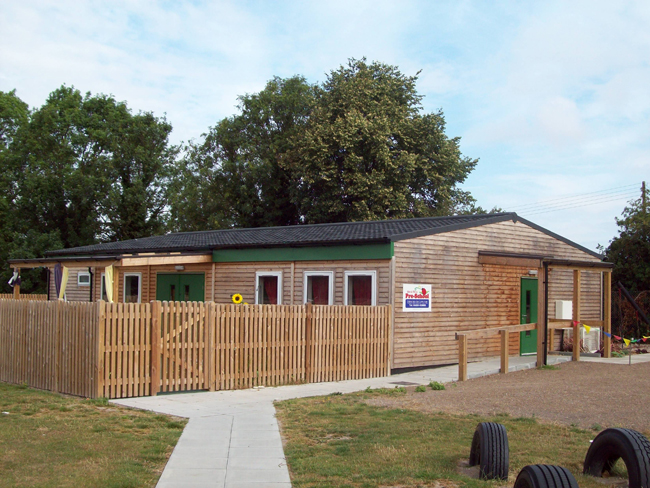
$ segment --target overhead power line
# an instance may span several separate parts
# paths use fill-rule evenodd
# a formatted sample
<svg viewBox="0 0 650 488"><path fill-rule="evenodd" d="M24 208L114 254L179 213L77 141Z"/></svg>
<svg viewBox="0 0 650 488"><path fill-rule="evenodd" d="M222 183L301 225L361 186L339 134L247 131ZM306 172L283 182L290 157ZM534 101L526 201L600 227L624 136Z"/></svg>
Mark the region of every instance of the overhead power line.
<svg viewBox="0 0 650 488"><path fill-rule="evenodd" d="M561 204L567 202L579 201L588 198L597 198L604 195L617 194L629 194L633 192L636 196L640 183L593 192L561 197L553 199L534 202L527 204L512 207L513 211L519 210L530 207L549 206L547 205Z"/></svg>
<svg viewBox="0 0 650 488"><path fill-rule="evenodd" d="M541 201L510 208L508 210L514 211L523 215L533 215L582 207L597 205L614 201L629 200L633 199L639 195L638 190L640 183L620 187L582 194Z"/></svg>

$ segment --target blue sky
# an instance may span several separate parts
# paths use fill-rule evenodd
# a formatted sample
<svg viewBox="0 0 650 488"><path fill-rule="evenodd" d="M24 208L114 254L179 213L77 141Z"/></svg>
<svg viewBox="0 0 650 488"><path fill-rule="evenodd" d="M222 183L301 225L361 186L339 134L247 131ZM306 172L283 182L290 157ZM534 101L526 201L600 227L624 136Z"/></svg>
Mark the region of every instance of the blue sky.
<svg viewBox="0 0 650 488"><path fill-rule="evenodd" d="M502 207L590 248L605 244L618 233L615 221L629 199L640 196L640 182L650 177L650 2L565 1L337 1L155 2L119 1L105 2L4 0L0 5L0 91L15 90L32 108L42 105L50 92L65 83L85 92L112 94L133 110L165 115L174 127L172 142L196 139L217 121L236 112L237 95L259 91L271 77L300 74L317 83L348 59L362 57L398 66L405 75L420 72L418 86L426 112L444 110L449 137L460 136L463 154L481 160L462 188L471 191L483 208ZM549 212L548 201L568 209Z"/></svg>

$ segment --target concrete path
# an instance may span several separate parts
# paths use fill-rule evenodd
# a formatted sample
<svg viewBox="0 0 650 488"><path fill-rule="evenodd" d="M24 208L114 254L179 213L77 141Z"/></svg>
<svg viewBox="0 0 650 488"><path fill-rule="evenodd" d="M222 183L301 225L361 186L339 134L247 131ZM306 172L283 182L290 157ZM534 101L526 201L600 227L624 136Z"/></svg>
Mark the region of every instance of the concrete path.
<svg viewBox="0 0 650 488"><path fill-rule="evenodd" d="M291 486L273 401L330 394L335 392L348 393L368 388L426 385L431 381L448 382L458 380L458 366L454 365L379 378L230 391L163 394L155 397L145 397L110 401L116 404L189 418L188 423L161 476L156 488L205 487L236 488L282 488ZM499 358L467 365L469 378L499 373ZM510 357L510 371L535 367L535 356ZM550 356L549 363L570 360L570 357Z"/></svg>

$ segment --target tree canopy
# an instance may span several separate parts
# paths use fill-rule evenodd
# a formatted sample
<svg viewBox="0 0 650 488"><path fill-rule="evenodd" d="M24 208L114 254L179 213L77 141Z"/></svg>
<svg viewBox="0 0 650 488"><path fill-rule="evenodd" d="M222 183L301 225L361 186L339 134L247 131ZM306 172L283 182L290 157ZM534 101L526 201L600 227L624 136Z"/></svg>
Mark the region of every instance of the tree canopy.
<svg viewBox="0 0 650 488"><path fill-rule="evenodd" d="M221 121L209 131L202 142L190 144L170 185L170 203L174 229L181 230L226 227L243 227L350 221L440 215L463 212L473 208L474 198L458 188L478 162L462 156L458 138L447 138L443 113L422 114L421 98L416 89L417 76L405 76L396 67L355 59L331 73L322 85L309 85L303 77L273 78L260 93L240 97L239 114Z"/></svg>
<svg viewBox="0 0 650 488"><path fill-rule="evenodd" d="M202 230L225 227L252 227L296 224L300 223L300 211L292 197L293 176L282 161L294 145L293 139L304 129L314 100L314 89L303 77L297 76L287 79L273 78L260 93L238 97L240 114L222 120L205 135L202 143L189 143L183 158L179 162L169 187L168 194L173 228L177 230Z"/></svg>
<svg viewBox="0 0 650 488"><path fill-rule="evenodd" d="M0 161L3 177L3 196L0 202L0 219L2 230L0 254L4 257L41 257L46 250L92 244L100 241L135 238L151 235L165 231L164 208L166 203L162 183L175 152L167 144L172 125L148 113L132 114L125 104L105 95L83 95L75 88L63 86L50 94L44 105L32 111L12 93L0 93ZM25 273L22 285L29 291L32 284L30 274ZM5 277L10 271L5 269L0 276Z"/></svg>
<svg viewBox="0 0 650 488"><path fill-rule="evenodd" d="M645 189L645 196L631 202L623 211L622 218L616 219L619 227L619 236L613 239L605 251L606 260L614 263L613 276L613 282L621 281L624 286L634 295L644 291L650 290L650 214L647 209L650 192Z"/></svg>

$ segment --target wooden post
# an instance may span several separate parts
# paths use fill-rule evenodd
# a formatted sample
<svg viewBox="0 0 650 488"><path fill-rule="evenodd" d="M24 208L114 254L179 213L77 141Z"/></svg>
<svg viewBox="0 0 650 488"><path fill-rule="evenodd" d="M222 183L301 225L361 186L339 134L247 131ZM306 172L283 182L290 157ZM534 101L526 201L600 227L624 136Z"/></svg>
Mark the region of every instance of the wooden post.
<svg viewBox="0 0 650 488"><path fill-rule="evenodd" d="M501 344L501 364L500 373L504 374L508 373L509 365L509 332L506 330L500 330Z"/></svg>
<svg viewBox="0 0 650 488"><path fill-rule="evenodd" d="M393 355L393 349L392 344L393 340L394 320L394 306L388 304L388 312L387 316L388 322L387 341L389 341L387 345L387 350L388 354L386 364L386 375L389 376L391 375Z"/></svg>
<svg viewBox="0 0 650 488"><path fill-rule="evenodd" d="M119 269L116 265L113 268L113 302L115 303L119 303L119 279Z"/></svg>
<svg viewBox="0 0 650 488"><path fill-rule="evenodd" d="M151 389L150 387L151 396L155 396L160 391L161 381L160 369L161 351L161 305L161 301L151 301L151 372L150 376L151 380Z"/></svg>
<svg viewBox="0 0 650 488"><path fill-rule="evenodd" d="M208 329L208 338L207 345L208 349L207 353L208 363L208 373L207 375L209 391L216 391L216 347L215 340L216 318L215 302L211 302L207 304L208 309L207 312L206 322Z"/></svg>
<svg viewBox="0 0 650 488"><path fill-rule="evenodd" d="M545 331L545 284L544 282L547 278L544 273L545 269L541 266L538 270L538 287L537 310L537 324L536 328L537 332L537 368L541 367L544 363Z"/></svg>
<svg viewBox="0 0 650 488"><path fill-rule="evenodd" d="M603 339L603 355L606 359L611 357L611 275L611 271L609 271L604 273L603 286L604 287L603 294L604 304L603 327L603 331L608 333L606 334L602 333Z"/></svg>
<svg viewBox="0 0 650 488"><path fill-rule="evenodd" d="M107 396L104 391L105 359L105 345L106 323L106 302L101 299L98 303L98 328L96 350L95 380L96 392L96 398Z"/></svg>
<svg viewBox="0 0 650 488"><path fill-rule="evenodd" d="M308 303L303 306L305 325L305 382L311 382L310 378L312 365L312 318L312 303Z"/></svg>
<svg viewBox="0 0 650 488"><path fill-rule="evenodd" d="M465 381L468 379L467 366L467 336L464 334L458 334L459 348L459 374L458 381Z"/></svg>
<svg viewBox="0 0 650 488"><path fill-rule="evenodd" d="M216 263L212 262L211 286L211 302L215 302L215 281L216 267Z"/></svg>
<svg viewBox="0 0 650 488"><path fill-rule="evenodd" d="M15 284L13 287L13 299L19 299L20 297L20 286L19 284ZM20 276L20 268L14 268L14 272L18 272L18 276Z"/></svg>
<svg viewBox="0 0 650 488"><path fill-rule="evenodd" d="M580 361L580 324L579 326L581 312L580 307L581 276L581 270L573 270L573 304L572 309L573 331L573 356L572 354L573 361Z"/></svg>
<svg viewBox="0 0 650 488"><path fill-rule="evenodd" d="M53 391L57 393L59 392L60 364L61 360L62 334L62 313L63 301L58 299L56 303L55 324L55 350L54 385Z"/></svg>

